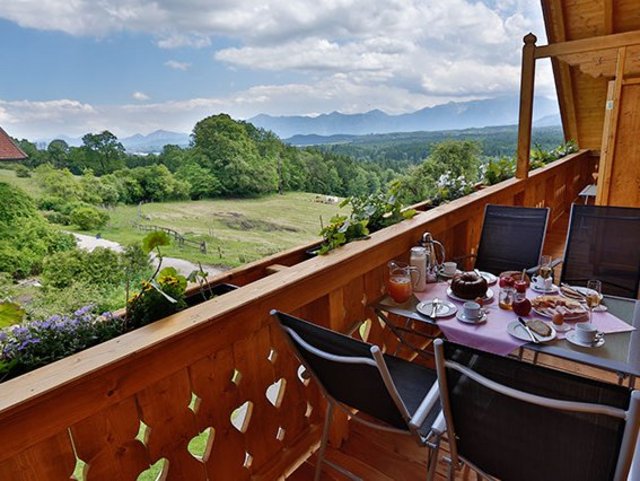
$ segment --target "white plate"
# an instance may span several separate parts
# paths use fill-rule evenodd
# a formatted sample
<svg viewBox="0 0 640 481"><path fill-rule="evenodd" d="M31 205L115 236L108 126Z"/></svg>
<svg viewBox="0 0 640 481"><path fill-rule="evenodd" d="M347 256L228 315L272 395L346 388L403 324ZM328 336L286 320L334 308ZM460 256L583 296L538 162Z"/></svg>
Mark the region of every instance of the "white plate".
<svg viewBox="0 0 640 481"><path fill-rule="evenodd" d="M449 286L446 291L448 296L452 299L463 302L472 301L475 299L464 299L457 296L453 293L450 286ZM494 296L494 291L490 288L488 288L485 296L483 299L484 302L488 302L492 300Z"/></svg>
<svg viewBox="0 0 640 481"><path fill-rule="evenodd" d="M570 315L566 315L564 316L564 320L569 322L578 320L586 318L587 315L588 317L588 311L584 310L586 311L583 313ZM537 310L534 306L532 309L536 314L548 318L552 318L555 313L555 312L550 314L544 311Z"/></svg>
<svg viewBox="0 0 640 481"><path fill-rule="evenodd" d="M565 339L569 342L577 346L585 348L598 348L605 344L605 338L603 337L599 338L597 342L593 343L583 343L577 339L575 330L567 333Z"/></svg>
<svg viewBox="0 0 640 481"><path fill-rule="evenodd" d="M488 285L492 285L496 283L498 281L498 277L495 275L491 273L484 271L478 271L483 278L487 281Z"/></svg>
<svg viewBox="0 0 640 481"><path fill-rule="evenodd" d="M548 290L536 287L532 282L530 286L530 287L533 291L544 294L551 294L557 292L559 289L559 287L555 285L551 285L553 287Z"/></svg>
<svg viewBox="0 0 640 481"><path fill-rule="evenodd" d="M433 300L428 301L417 303L416 309L419 313L431 318L442 318L451 316L457 312L457 307L452 303L445 300L439 300L437 307L437 312L433 316Z"/></svg>
<svg viewBox="0 0 640 481"><path fill-rule="evenodd" d="M464 316L463 311L458 311L457 315L456 313L456 318L461 322L468 324L481 324L485 322L486 322L488 317L486 312L483 312L481 317L479 318L473 319L469 319Z"/></svg>
<svg viewBox="0 0 640 481"><path fill-rule="evenodd" d="M532 342L527 332L521 324L517 321L513 321L507 325L507 332L514 337L525 341ZM557 333L553 326L546 323L551 329L551 334L547 336L541 336L535 332L533 333L536 338L539 342L548 342L556 338Z"/></svg>

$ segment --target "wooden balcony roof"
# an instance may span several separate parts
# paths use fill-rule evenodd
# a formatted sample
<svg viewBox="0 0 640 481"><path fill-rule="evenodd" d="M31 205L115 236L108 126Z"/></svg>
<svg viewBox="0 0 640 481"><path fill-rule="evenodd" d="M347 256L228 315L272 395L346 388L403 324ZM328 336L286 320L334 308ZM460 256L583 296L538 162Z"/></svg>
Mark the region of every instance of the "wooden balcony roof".
<svg viewBox="0 0 640 481"><path fill-rule="evenodd" d="M553 58L552 63L566 138L576 140L581 148L599 150L602 144L608 81L616 76L616 66L619 46L628 45L624 76L640 76L640 7L637 0L542 0L547 38L552 51L554 45L569 42L582 46L581 51L562 54Z"/></svg>

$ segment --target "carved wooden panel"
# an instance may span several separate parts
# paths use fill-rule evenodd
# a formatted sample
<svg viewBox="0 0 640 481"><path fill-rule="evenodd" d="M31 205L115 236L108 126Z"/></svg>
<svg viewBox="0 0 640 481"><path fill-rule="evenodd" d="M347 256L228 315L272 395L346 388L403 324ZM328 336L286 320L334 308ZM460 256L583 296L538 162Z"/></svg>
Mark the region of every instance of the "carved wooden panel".
<svg viewBox="0 0 640 481"><path fill-rule="evenodd" d="M83 420L71 427L71 432L78 457L86 464L84 471L84 480L89 481L111 479L116 479L124 481L135 481L140 473L149 467L150 463L146 448L142 441L136 438L141 428L141 423L136 403L134 398L130 398Z"/></svg>
<svg viewBox="0 0 640 481"><path fill-rule="evenodd" d="M7 481L31 481L64 480L71 479L76 463L76 459L68 432L65 431L25 449L18 455L0 462L0 480Z"/></svg>

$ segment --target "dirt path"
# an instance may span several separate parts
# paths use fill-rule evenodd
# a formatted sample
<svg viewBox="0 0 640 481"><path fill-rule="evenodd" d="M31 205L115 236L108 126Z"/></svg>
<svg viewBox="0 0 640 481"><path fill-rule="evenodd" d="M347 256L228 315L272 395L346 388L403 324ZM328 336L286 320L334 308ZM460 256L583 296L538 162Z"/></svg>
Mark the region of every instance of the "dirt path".
<svg viewBox="0 0 640 481"><path fill-rule="evenodd" d="M110 249L119 252L123 250L121 245L117 242L82 234L73 233L77 240L80 248L91 251L97 247L101 247ZM187 276L193 271L199 269L198 265L183 259L168 257L163 258L163 267L173 267L181 274ZM203 265L203 268L211 277L224 271L214 266ZM152 263L157 266L157 260L152 256Z"/></svg>

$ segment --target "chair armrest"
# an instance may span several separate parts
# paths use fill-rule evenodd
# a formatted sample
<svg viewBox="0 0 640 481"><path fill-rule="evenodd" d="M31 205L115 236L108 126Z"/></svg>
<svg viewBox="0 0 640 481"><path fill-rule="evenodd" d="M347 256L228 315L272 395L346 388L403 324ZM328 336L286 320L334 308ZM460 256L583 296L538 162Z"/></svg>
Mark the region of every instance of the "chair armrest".
<svg viewBox="0 0 640 481"><path fill-rule="evenodd" d="M409 422L410 426L417 429L422 425L427 417L433 409L439 398L439 393L438 384L434 383L416 410Z"/></svg>
<svg viewBox="0 0 640 481"><path fill-rule="evenodd" d="M532 275L536 273L540 267L540 265L539 265L526 269L526 273L530 275ZM557 258L551 261L551 268L554 269L555 267L563 262L563 258Z"/></svg>

